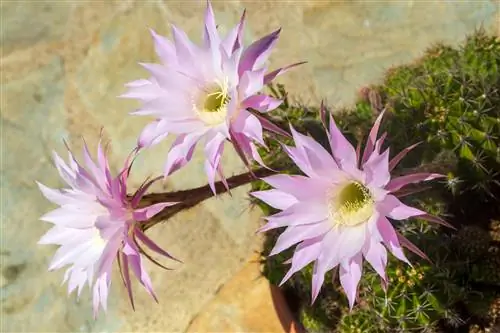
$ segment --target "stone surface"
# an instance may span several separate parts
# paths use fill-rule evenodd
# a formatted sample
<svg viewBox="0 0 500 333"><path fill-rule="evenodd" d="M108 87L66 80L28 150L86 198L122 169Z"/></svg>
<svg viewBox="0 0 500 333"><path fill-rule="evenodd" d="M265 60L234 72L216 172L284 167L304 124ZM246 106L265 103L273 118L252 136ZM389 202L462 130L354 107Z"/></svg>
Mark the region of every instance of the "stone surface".
<svg viewBox="0 0 500 333"><path fill-rule="evenodd" d="M273 299L274 295L268 281L261 274L261 266L258 261L258 257L254 256L246 266L218 291L213 300L204 307L204 311L193 320L186 332L280 332L284 330L283 324L287 327L290 325L291 315L285 311L277 313L277 308L280 306L274 304ZM284 319L282 324L280 317L282 315Z"/></svg>
<svg viewBox="0 0 500 333"><path fill-rule="evenodd" d="M259 249L261 239L253 234L259 223L260 212L249 209L246 194L248 187L235 190L232 197L211 199L152 230L150 236L186 263L167 273L156 267L148 267L161 304L155 304L140 286L135 285L137 311L132 311L119 279L113 284L108 313L93 321L88 290L84 291L80 300L66 296L66 286L61 286L63 271L51 272L45 270L56 248L36 245L37 241L49 227L37 219L53 207L39 193L34 180L55 187L62 185L51 162L51 151L64 152L63 137L78 151L83 135L91 147L95 147L102 127L105 140L110 141L112 168L116 170L134 146L137 135L149 119L127 115L138 105L132 101L115 98L124 91L123 83L146 76L138 63L156 60L148 27L170 37L168 24L173 23L186 30L193 39L200 40L204 1L16 1L1 1L1 140L1 228L0 271L1 331L10 332L161 332L230 330L273 331L279 326L260 326L259 319L269 311L269 299L264 281L248 286L236 295L216 291L242 269L250 255ZM282 26L283 30L271 61L271 68L302 60L309 62L279 78L288 88L292 96L305 102L318 102L322 97L337 106L351 102L358 88L378 80L386 68L415 59L430 44L439 41L456 43L481 23L487 28L500 32L499 1L365 1L337 1L214 1L214 8L221 31L226 30L236 23L244 7L248 9L247 42ZM145 153L137 160L130 183L131 188L137 187L145 177L159 175L170 139ZM181 189L202 185L205 181L202 165L203 155L197 153L191 164L164 183L155 184L155 190ZM242 172L243 166L228 145L223 162L228 174ZM239 314L252 309L254 317Z"/></svg>

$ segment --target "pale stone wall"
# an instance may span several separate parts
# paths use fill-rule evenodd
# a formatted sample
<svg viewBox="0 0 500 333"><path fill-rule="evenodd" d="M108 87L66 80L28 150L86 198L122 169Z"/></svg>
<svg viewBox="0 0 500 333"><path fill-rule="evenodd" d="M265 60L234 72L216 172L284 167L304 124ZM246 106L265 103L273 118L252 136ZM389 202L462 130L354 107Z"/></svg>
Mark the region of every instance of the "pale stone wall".
<svg viewBox="0 0 500 333"><path fill-rule="evenodd" d="M159 243L186 263L171 273L150 266L150 272L161 303L157 306L139 286L135 287L137 312L131 310L120 281L116 278L110 298L108 314L93 322L88 290L79 301L66 297L66 286L60 286L63 272L46 272L47 265L56 248L36 245L37 240L50 227L36 219L52 208L35 187L35 179L53 187L61 185L50 159L51 150L64 151L62 139L67 138L74 147L81 147L80 136L85 136L90 146L95 147L97 135L103 125L105 137L112 141L112 163L115 170L132 148L139 132L149 119L126 115L138 104L114 97L124 92L123 84L146 74L136 62L156 60L147 27L169 36L168 23L176 23L195 39L200 40L204 1L198 1L22 1L1 1L2 81L1 111L2 131L1 190L2 248L0 254L1 276L2 332L125 332L183 332L197 314L212 311L208 318L224 317L224 322L236 322L228 326L248 330L259 326L236 323L241 318L210 303L217 290L242 268L249 257L259 249L260 238L253 234L259 223L260 212L248 210L245 193L249 187L234 191L234 198L212 199L154 229L151 234ZM236 23L244 7L248 8L247 41L261 36L281 26L283 30L271 61L273 67L304 60L309 62L279 79L288 86L290 93L303 101L317 102L326 97L332 105L351 103L358 88L379 79L385 68L415 59L431 43L439 41L456 42L482 22L490 29L499 30L498 2L475 0L468 2L439 0L427 1L214 1L215 13L221 29L226 29ZM145 176L160 174L168 142L154 148L138 160L130 186L137 187ZM187 168L179 172L164 185L164 189L186 188L203 184L202 157L199 153ZM229 146L224 161L228 174L244 170ZM223 327L212 322L206 329ZM246 297L265 297L261 292ZM198 319L196 327L199 331L202 327Z"/></svg>

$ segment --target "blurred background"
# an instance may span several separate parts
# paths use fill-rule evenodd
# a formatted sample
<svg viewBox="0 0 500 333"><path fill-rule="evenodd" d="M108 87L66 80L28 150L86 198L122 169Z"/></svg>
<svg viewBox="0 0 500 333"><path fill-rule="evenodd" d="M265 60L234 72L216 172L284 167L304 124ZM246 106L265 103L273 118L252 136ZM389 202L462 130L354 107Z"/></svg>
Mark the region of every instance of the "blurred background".
<svg viewBox="0 0 500 333"><path fill-rule="evenodd" d="M135 285L137 311L132 310L116 271L107 314L93 321L89 292L85 289L79 302L74 295L67 297L66 286L61 286L63 271L47 272L47 266L56 248L37 245L37 241L50 226L37 219L53 207L39 192L34 181L39 181L51 187L62 186L51 160L52 150L64 153L63 139L67 139L78 155L83 135L91 148L95 148L100 130L104 127L104 138L109 141L112 167L116 170L133 147L140 130L150 119L127 115L139 105L133 101L115 98L124 92L124 83L147 76L137 62L157 62L148 28L170 37L170 23L176 24L197 42L201 39L205 1L174 1L107 1L103 0L83 1L4 1L0 2L1 74L1 247L0 251L1 325L3 332L109 332L250 331L273 332L282 330L272 308L267 281L259 276L259 266L255 263L263 239L255 234L261 214L258 210L249 208L246 187L235 190L232 197L213 198L153 229L150 234L160 245L185 262L174 271L165 272L151 265L149 269L160 303L156 304L139 286ZM424 49L437 42L457 43L479 26L500 33L499 2L494 0L448 1L444 0L426 1L244 1L212 1L217 21L222 31L227 31L238 22L243 9L247 9L246 43L281 27L282 33L271 57L271 69L304 60L309 62L278 78L285 85L293 100L316 104L324 97L332 108L351 104L359 89L380 79L387 68L417 59ZM146 177L160 174L171 139L142 155L135 166L130 184L132 190ZM181 189L205 185L201 154L197 154L190 165L163 184L156 184L155 191ZM224 161L228 175L242 172L244 168L231 149L227 149Z"/></svg>

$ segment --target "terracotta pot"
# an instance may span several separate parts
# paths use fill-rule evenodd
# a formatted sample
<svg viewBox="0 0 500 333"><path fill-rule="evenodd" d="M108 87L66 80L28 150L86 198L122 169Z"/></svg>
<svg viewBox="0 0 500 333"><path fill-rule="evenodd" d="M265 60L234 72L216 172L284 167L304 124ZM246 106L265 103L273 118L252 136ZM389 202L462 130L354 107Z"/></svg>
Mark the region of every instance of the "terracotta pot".
<svg viewBox="0 0 500 333"><path fill-rule="evenodd" d="M270 285L272 299L275 310L283 328L285 332L290 333L307 333L302 324L295 319L285 298L282 291L279 287L274 285Z"/></svg>

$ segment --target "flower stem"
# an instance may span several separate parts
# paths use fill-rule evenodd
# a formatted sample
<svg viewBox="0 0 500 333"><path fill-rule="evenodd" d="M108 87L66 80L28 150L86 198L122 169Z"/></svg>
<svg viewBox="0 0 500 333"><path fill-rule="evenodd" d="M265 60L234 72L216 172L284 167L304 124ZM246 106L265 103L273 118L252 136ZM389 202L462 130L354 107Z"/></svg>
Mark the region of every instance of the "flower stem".
<svg viewBox="0 0 500 333"><path fill-rule="evenodd" d="M144 231L145 231L157 224L170 218L181 211L195 206L205 200L214 196L212 191L209 185L205 185L197 188L173 192L155 193L144 195L141 200L139 206L143 206L143 207L162 202L179 202L178 204L165 208L151 219L141 226ZM274 173L272 170L261 168L252 172L248 172L228 178L227 183L230 190L249 183L256 180L256 178L266 177ZM215 183L215 187L217 194L222 194L228 191L221 180Z"/></svg>

